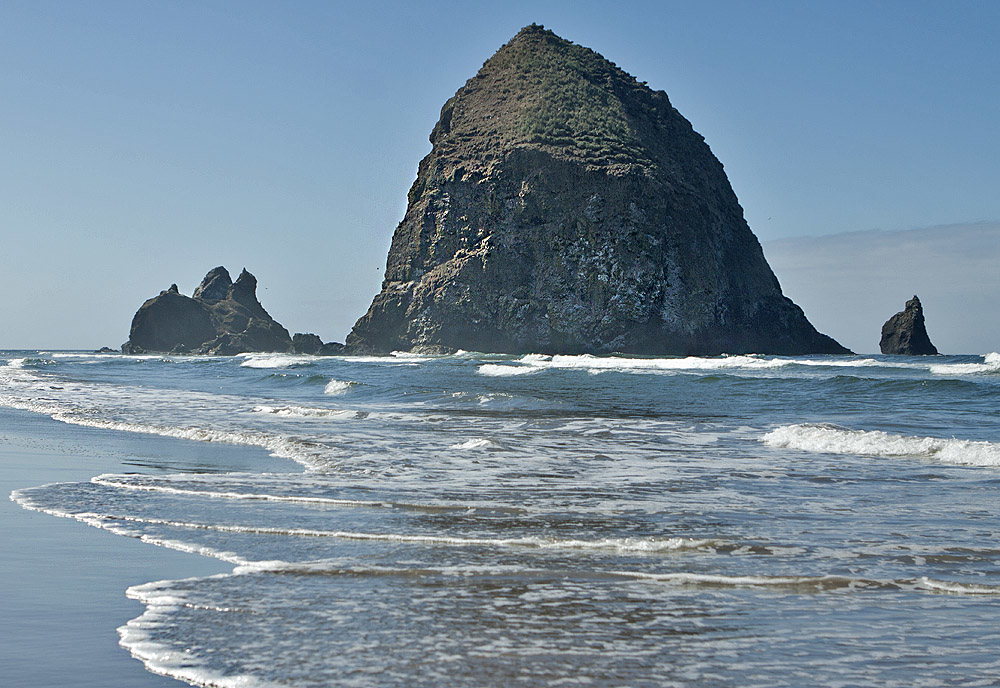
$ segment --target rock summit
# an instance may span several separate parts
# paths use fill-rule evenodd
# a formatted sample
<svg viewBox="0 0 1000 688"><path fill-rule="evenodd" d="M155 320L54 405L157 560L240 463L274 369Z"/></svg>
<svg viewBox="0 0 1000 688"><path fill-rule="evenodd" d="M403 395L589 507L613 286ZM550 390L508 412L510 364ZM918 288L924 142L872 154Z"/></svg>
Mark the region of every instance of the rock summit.
<svg viewBox="0 0 1000 688"><path fill-rule="evenodd" d="M881 331L880 350L882 354L909 355L937 355L939 352L931 342L926 330L925 321L921 302L915 294L912 299L906 302L904 310L892 316L883 326Z"/></svg>
<svg viewBox="0 0 1000 688"><path fill-rule="evenodd" d="M798 307L782 293L720 164L700 135L672 105L664 91L654 91L595 52L565 40L537 25L530 25L502 47L444 106L430 137L433 149L420 163L404 217L393 235L382 289L347 339L348 351L362 352L471 350L511 353L607 353L699 355L751 352L777 354L850 353L831 338L817 332Z"/></svg>
<svg viewBox="0 0 1000 688"><path fill-rule="evenodd" d="M234 283L225 267L211 269L190 297L181 294L176 284L143 303L133 318L128 341L122 345L122 352L128 354L155 353L186 353L228 355L247 352L284 352L329 355L340 353L344 346L333 342L325 344L315 334L296 334L294 338L266 312L256 296L257 280L245 268Z"/></svg>
<svg viewBox="0 0 1000 688"><path fill-rule="evenodd" d="M191 297L180 294L176 284L142 304L133 319L128 340L122 347L123 353L167 352L172 353L196 353L229 355L245 352L284 352L290 350L292 341L288 331L273 319L262 306L256 296L257 279L245 268L234 283L225 267L211 269Z"/></svg>

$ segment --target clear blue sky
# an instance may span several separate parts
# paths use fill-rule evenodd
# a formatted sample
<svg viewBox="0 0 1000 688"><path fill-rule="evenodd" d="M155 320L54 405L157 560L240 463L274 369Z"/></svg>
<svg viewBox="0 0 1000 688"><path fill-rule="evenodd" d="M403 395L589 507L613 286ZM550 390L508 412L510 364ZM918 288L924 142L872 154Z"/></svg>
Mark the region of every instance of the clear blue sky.
<svg viewBox="0 0 1000 688"><path fill-rule="evenodd" d="M137 306L175 281L188 294L209 269L222 263L235 274L245 266L259 277L263 305L289 329L341 340L378 290L388 245L441 106L492 53L525 25L534 21L597 51L652 87L665 90L723 162L754 230L761 240L877 229L887 231L1000 220L1000 49L1000 2L503 2L416 2L88 1L6 0L0 4L0 305L0 347L93 347L122 344Z"/></svg>

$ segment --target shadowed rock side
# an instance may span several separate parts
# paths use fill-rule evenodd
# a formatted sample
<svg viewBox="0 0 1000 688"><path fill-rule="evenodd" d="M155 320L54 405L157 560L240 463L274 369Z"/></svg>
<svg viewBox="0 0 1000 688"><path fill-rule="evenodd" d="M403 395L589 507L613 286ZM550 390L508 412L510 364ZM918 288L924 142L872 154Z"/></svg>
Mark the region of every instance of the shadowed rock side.
<svg viewBox="0 0 1000 688"><path fill-rule="evenodd" d="M925 320L921 303L915 294L905 305L904 310L892 316L883 326L881 332L880 351L884 354L907 355L937 355L939 352L930 340L925 327Z"/></svg>
<svg viewBox="0 0 1000 688"><path fill-rule="evenodd" d="M256 278L244 269L234 283L225 267L217 267L210 271L191 297L180 294L176 285L143 303L133 318L129 339L121 348L124 353L166 352L171 353L197 353L227 355L245 352L285 352L291 349L292 341L287 330L271 318L256 298Z"/></svg>
<svg viewBox="0 0 1000 688"><path fill-rule="evenodd" d="M784 297L719 163L703 139L671 105L664 91L654 92L594 52L532 24L503 46L445 105L431 135L432 151L420 164L404 218L393 236L382 289L346 340L349 352L478 350L488 352L684 354L757 353L787 354L850 353L834 340L816 331L796 305Z"/></svg>

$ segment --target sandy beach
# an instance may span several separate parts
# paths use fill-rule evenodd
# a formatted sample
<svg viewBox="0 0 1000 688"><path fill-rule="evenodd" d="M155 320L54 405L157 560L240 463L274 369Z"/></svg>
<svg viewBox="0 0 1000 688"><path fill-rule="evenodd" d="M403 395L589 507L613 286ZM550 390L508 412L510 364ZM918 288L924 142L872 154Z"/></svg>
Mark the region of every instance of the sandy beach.
<svg viewBox="0 0 1000 688"><path fill-rule="evenodd" d="M0 626L0 664L4 686L127 688L181 685L175 680L152 674L118 645L117 628L143 612L143 605L124 596L129 586L157 580L211 575L232 570L228 564L212 559L162 548L99 530L74 520L28 511L6 498L0 504L4 527L0 533L0 582L3 592L4 619ZM210 455L232 462L251 451L260 462L262 452L245 448L207 447L191 442L68 426L42 415L0 408L0 490L7 498L12 490L63 481L83 481L102 473L185 469Z"/></svg>

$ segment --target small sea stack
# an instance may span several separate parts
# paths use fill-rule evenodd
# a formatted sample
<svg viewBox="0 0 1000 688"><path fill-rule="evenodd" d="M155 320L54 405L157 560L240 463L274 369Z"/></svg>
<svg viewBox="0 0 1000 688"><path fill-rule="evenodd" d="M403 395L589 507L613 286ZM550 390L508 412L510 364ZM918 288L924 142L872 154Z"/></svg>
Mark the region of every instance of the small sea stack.
<svg viewBox="0 0 1000 688"><path fill-rule="evenodd" d="M262 306L256 296L257 280L245 268L234 283L225 267L219 266L210 271L191 297L181 294L176 284L142 304L132 320L129 339L122 347L122 353L134 354L149 353L192 353L230 355L246 352L288 352L292 346L292 340L287 330L273 319Z"/></svg>
<svg viewBox="0 0 1000 688"><path fill-rule="evenodd" d="M673 106L664 91L654 91L595 52L531 24L495 53L444 106L430 137L433 148L420 164L404 218L394 233L381 290L346 340L348 352L446 352L458 349L505 353L633 354L670 355L851 353L811 325L800 308L782 293L720 164L703 138Z"/></svg>
<svg viewBox="0 0 1000 688"><path fill-rule="evenodd" d="M904 310L893 315L883 326L881 332L880 350L882 354L903 355L937 355L939 352L931 342L926 330L925 319L921 303L915 294L912 299L906 302Z"/></svg>

